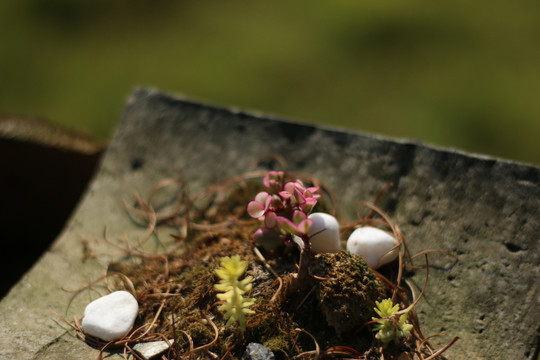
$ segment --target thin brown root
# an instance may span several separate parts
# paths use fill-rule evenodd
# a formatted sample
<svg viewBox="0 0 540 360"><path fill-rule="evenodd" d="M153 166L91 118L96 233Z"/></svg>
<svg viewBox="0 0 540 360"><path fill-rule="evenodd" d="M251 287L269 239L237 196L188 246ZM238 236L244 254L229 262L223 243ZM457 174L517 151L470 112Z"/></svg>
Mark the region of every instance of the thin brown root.
<svg viewBox="0 0 540 360"><path fill-rule="evenodd" d="M230 353L234 348L234 344L233 346L229 347L225 353L220 359L220 360L224 360Z"/></svg>
<svg viewBox="0 0 540 360"><path fill-rule="evenodd" d="M402 310L395 314L399 314L407 312L409 308L413 309L422 297L426 290L429 277L429 261L428 256L429 255L425 254L426 266L426 276L425 280L424 285L420 294L416 300L406 309Z"/></svg>
<svg viewBox="0 0 540 360"><path fill-rule="evenodd" d="M322 353L323 357L325 355L330 355L334 357L338 356L342 357L343 356L354 356L353 360L354 359L357 360L364 359L364 357L360 355L360 353L356 350L352 348L344 346L335 346L330 348L329 348Z"/></svg>
<svg viewBox="0 0 540 360"><path fill-rule="evenodd" d="M258 259L262 262L267 269L271 272L279 283L278 288L272 297L270 301L272 303L276 301L280 294L283 286L283 281L279 275L268 263L262 254L257 247L254 247L253 250Z"/></svg>
<svg viewBox="0 0 540 360"><path fill-rule="evenodd" d="M406 253L410 259L410 255L408 249L405 243L403 235L401 231L397 225L393 223L387 215L383 211L373 204L362 202L360 206L365 206L367 207L379 215L383 219L385 223L391 230L395 238L399 244L404 246L405 253ZM399 257L398 275L396 281L396 287L400 287L403 274L403 254L400 250ZM393 301L394 301L396 294L395 291L392 296Z"/></svg>
<svg viewBox="0 0 540 360"><path fill-rule="evenodd" d="M219 330L213 321L208 317L204 311L201 311L201 313L207 322L210 324L214 331L215 335L214 339L209 343L196 348L195 348L189 352L186 356L188 356L192 354L203 350L209 348L214 345L217 341L219 337Z"/></svg>
<svg viewBox="0 0 540 360"><path fill-rule="evenodd" d="M127 286L132 294L136 294L133 284L129 278L123 274L118 272L108 272L108 273L94 280L88 284L80 288L73 290L69 290L64 288L60 288L64 291L69 293L73 293L77 294L84 290L91 288L98 283L104 279L106 283L109 277L112 276L116 275L120 277L126 282ZM110 292L112 292L113 291L108 285L107 287Z"/></svg>
<svg viewBox="0 0 540 360"><path fill-rule="evenodd" d="M400 292L405 292L405 289L402 287L398 287L390 280L380 273L374 269L370 268L371 271L376 275L378 279L385 283L390 289L396 289Z"/></svg>
<svg viewBox="0 0 540 360"><path fill-rule="evenodd" d="M124 348L124 358L128 360L126 350L129 350L133 357L137 359L138 360L145 360L145 359L141 357L127 344L126 344Z"/></svg>
<svg viewBox="0 0 540 360"><path fill-rule="evenodd" d="M316 287L317 286L313 286L311 290L307 293L297 306L296 309L297 312L312 294L315 291Z"/></svg>
<svg viewBox="0 0 540 360"><path fill-rule="evenodd" d="M315 350L310 351L306 352L296 355L293 359L297 359L302 357L304 356L313 355L312 359L316 359L315 360L319 359L320 353L320 348L318 343L312 334L305 330L304 329L296 328L295 331L307 334L312 340L313 341L315 346Z"/></svg>
<svg viewBox="0 0 540 360"><path fill-rule="evenodd" d="M260 165L264 162L271 160L274 160L278 162L281 167L281 170L285 171L287 168L287 162L284 157L276 153L272 153L274 154L269 154L260 158L248 166L247 170L250 172L257 168ZM265 175L267 171L263 171L261 176Z"/></svg>
<svg viewBox="0 0 540 360"><path fill-rule="evenodd" d="M456 336L446 345L442 348L440 349L432 355L427 358L423 359L426 360L430 360L434 359L438 356L442 354L444 352L451 346L460 338Z"/></svg>
<svg viewBox="0 0 540 360"><path fill-rule="evenodd" d="M420 349L426 345L430 339L434 338L435 337L439 337L446 336L446 334L433 334L435 335L431 335L423 339L420 343L418 347Z"/></svg>
<svg viewBox="0 0 540 360"><path fill-rule="evenodd" d="M181 333L187 338L189 346L189 350L187 354L192 354L194 351L194 345L192 337L187 332L183 330L179 330L180 334Z"/></svg>
<svg viewBox="0 0 540 360"><path fill-rule="evenodd" d="M374 205L376 206L377 203L380 199L388 190L394 186L394 183L392 182L384 186L382 190L380 191L379 192L374 201L373 204ZM368 219L369 219L375 214L375 210L373 209L372 208L366 217Z"/></svg>
<svg viewBox="0 0 540 360"><path fill-rule="evenodd" d="M372 320L365 323L356 330L355 331L354 333L357 334L366 327L372 324L374 324L380 321L382 319L374 319L376 320Z"/></svg>
<svg viewBox="0 0 540 360"><path fill-rule="evenodd" d="M64 323L73 329L73 330L78 331L80 330L80 327L77 326L72 324L68 321L66 319L51 308L49 308L50 313L51 312L57 317Z"/></svg>
<svg viewBox="0 0 540 360"><path fill-rule="evenodd" d="M324 277L313 275L311 275L312 278L318 281L326 281L337 280L336 278L330 277Z"/></svg>
<svg viewBox="0 0 540 360"><path fill-rule="evenodd" d="M140 208L136 208L131 205L129 205L125 199L122 199L122 202L125 208L128 213L133 219L133 212L136 212L146 220L147 220L147 230L143 236L138 242L136 248L140 248L151 236L154 232L157 224L157 216L152 206L145 202L141 200L137 193L135 193L134 196L139 207Z"/></svg>
<svg viewBox="0 0 540 360"><path fill-rule="evenodd" d="M147 296L151 296L153 294L149 294L151 291L161 287L168 286L169 286L174 283L172 282L167 282L165 283L157 284L147 289L143 292L137 297L137 301L140 302L143 298ZM170 294L167 292L171 289L166 289L168 290L164 293L160 293L155 295L164 296L177 296L180 294Z"/></svg>
<svg viewBox="0 0 540 360"><path fill-rule="evenodd" d="M429 249L420 252L410 257L411 260L416 258L422 255L432 253L441 253L448 256L452 257L457 260L458 258L459 260L458 256L453 253L444 250L436 249Z"/></svg>
<svg viewBox="0 0 540 360"><path fill-rule="evenodd" d="M416 341L418 344L418 340L422 339L422 344L424 344L425 343L429 345L426 340L420 328L418 320L416 316L415 312L411 312L411 313L408 319L413 325L413 334L416 338ZM410 290L410 292L412 296L413 303L416 302L417 297L413 287L412 287L411 283L407 280L405 280L405 282L408 286ZM417 345L418 349L422 347Z"/></svg>
<svg viewBox="0 0 540 360"><path fill-rule="evenodd" d="M143 338L150 330L155 324L166 302L167 301L163 300L151 323L142 325L142 326L135 330L130 337L132 339L133 335L145 328L147 329L140 335L134 338L137 339L137 340Z"/></svg>

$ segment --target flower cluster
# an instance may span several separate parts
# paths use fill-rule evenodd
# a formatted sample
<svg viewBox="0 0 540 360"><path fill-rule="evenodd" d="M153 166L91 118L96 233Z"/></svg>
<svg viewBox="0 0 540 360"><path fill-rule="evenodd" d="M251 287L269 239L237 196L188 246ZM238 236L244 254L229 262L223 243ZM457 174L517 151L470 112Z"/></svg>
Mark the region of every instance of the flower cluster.
<svg viewBox="0 0 540 360"><path fill-rule="evenodd" d="M313 220L308 219L308 215L317 203L317 199L320 198L320 194L316 194L320 187L306 187L301 180L285 183L284 177L284 173L280 171L269 171L263 179L263 183L267 191L260 192L256 195L254 200L249 203L247 207L247 211L250 216L263 221L263 226L256 231L254 235L254 240L269 249L277 247L284 240L286 244L290 244L294 235L302 239L304 243L304 248L309 249L309 241L308 232Z"/></svg>
<svg viewBox="0 0 540 360"><path fill-rule="evenodd" d="M402 340L401 339L409 336L413 326L407 322L407 313L408 309L404 310L398 319L399 304L393 305L392 299L385 299L380 302L376 301L376 306L375 311L381 318L372 318L373 320L377 320L377 324L375 325L373 331L379 332L374 336L382 342L385 348L391 341L398 343Z"/></svg>

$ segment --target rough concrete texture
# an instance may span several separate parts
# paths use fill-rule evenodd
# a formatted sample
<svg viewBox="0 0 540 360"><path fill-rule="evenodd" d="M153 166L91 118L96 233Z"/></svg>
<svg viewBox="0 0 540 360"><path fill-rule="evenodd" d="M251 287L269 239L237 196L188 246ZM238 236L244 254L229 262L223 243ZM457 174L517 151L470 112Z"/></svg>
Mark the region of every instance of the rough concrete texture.
<svg viewBox="0 0 540 360"><path fill-rule="evenodd" d="M453 359L536 359L540 332L539 243L540 168L428 147L412 142L391 140L291 123L203 105L142 89L132 95L99 171L67 227L51 248L1 302L0 359L94 359L98 352L77 340L56 323L48 308L52 308L70 318L75 314L81 317L85 305L97 296L97 292L84 292L77 296L63 291L80 287L102 274L106 263L117 255L102 236L105 226L109 238L119 238L124 231L130 239L135 239L145 231L133 223L122 208L120 198L136 191L145 193L158 181L182 173L195 191L221 178L243 173L252 162L270 153L280 154L287 160L290 170L306 172L318 177L335 191L339 201L341 217L353 219L359 201L372 201L380 190L391 181L397 184L383 199L380 205L401 228L413 253L428 249L441 249L459 254L458 262L444 255L432 255L428 289L418 308L425 335L446 332L447 337L435 343L442 344L457 336L461 338L446 354ZM425 272L420 270L411 280L420 288L423 284ZM87 245L96 252L98 258L83 260Z"/></svg>

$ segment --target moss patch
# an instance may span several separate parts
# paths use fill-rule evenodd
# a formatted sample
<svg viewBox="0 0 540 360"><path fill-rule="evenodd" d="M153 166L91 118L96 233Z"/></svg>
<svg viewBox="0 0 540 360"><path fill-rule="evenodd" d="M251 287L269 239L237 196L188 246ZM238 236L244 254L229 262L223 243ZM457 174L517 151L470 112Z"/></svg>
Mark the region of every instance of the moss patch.
<svg viewBox="0 0 540 360"><path fill-rule="evenodd" d="M312 258L310 269L312 276L304 290L287 298L284 290L272 301L278 287L277 279L254 257L252 243L240 232L233 236L229 233L208 235L198 246L191 247L188 252L168 259L150 258L132 263L115 264L114 270L119 271L134 279L133 283L138 293L141 313L138 324L149 323L164 300L165 305L153 331L161 333L176 339L180 353L187 353L190 349L188 334L195 348L210 343L216 335L213 328L203 315L203 311L219 329L219 339L208 348L216 354L225 354L228 350L233 358L240 358L248 342L260 342L273 351L277 359L285 359L301 352L314 349L314 342L296 329L306 330L315 337L322 350L335 346L349 346L361 351L367 350L373 341L368 332L353 334L356 329L373 316L374 301L382 298L384 290L361 258L344 252L317 255ZM213 287L217 280L214 271L218 266L221 256L239 255L250 264L245 276L250 275L254 277L251 296L257 300L251 308L256 313L246 317L246 330L243 334L236 326L226 326L222 315L217 309L216 291ZM273 259L272 263L286 284L293 274L291 270L291 252L286 252ZM280 262L286 262L283 267L278 266Z"/></svg>
<svg viewBox="0 0 540 360"><path fill-rule="evenodd" d="M383 288L369 269L363 258L343 251L337 253L317 255L312 265L312 274L326 279L317 282L316 293L319 302L319 306L328 324L342 337L369 321L374 314L375 301L379 301L384 298L385 292Z"/></svg>

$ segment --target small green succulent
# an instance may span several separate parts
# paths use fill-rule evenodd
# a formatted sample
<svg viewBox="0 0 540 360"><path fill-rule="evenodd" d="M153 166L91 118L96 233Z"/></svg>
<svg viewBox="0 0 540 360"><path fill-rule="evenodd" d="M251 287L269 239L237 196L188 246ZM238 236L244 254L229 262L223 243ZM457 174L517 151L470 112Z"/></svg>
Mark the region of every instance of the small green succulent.
<svg viewBox="0 0 540 360"><path fill-rule="evenodd" d="M213 286L222 293L217 294L218 299L226 302L217 308L224 313L224 317L228 320L226 325L230 325L234 322L237 321L241 330L245 331L245 315L254 313L254 311L247 308L255 303L255 299L243 296L253 288L251 282L253 278L249 276L242 280L239 280L246 270L248 265L247 261L242 261L238 255L230 257L223 257L221 260L221 266L215 270L216 275L220 278L220 282Z"/></svg>
<svg viewBox="0 0 540 360"><path fill-rule="evenodd" d="M392 341L393 341L397 344L404 338L409 336L413 326L407 322L407 314L411 307L399 312L399 304L394 305L391 299L385 299L380 302L376 301L376 306L374 309L380 318L373 317L372 320L377 320L377 324L375 325L373 331L379 332L374 336L382 342L384 348Z"/></svg>

